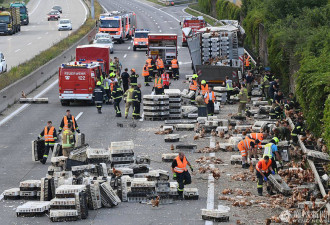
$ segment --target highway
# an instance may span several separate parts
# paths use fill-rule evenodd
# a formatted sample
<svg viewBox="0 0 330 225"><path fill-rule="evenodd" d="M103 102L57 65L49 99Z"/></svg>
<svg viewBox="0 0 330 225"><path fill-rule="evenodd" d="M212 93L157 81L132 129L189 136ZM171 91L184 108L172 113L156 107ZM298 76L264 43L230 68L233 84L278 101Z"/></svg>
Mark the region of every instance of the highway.
<svg viewBox="0 0 330 225"><path fill-rule="evenodd" d="M92 147L107 148L112 141L118 141L133 140L135 144L135 155L148 154L151 158L151 169L162 169L170 171L170 163L161 162L161 153L170 153L170 144L163 141L164 136L153 134L165 123L152 121L139 121L136 128L118 128L117 123L126 119L115 117L115 112L112 105L104 105L102 114L97 114L96 107L74 104L69 107L62 107L59 101L56 77L55 77L32 95L35 95L50 85L54 85L42 97L49 97L49 103L45 105L27 105L22 111L18 113L9 121L3 124L1 122L22 106L16 105L0 116L0 166L0 190L18 187L20 181L30 179L41 179L47 172L47 167L51 164L49 158L46 165L31 161L31 141L36 139L48 120L52 120L57 130L67 108L70 108L73 115L80 115L77 122L81 130L86 136L86 141ZM170 205L162 205L158 208L153 208L149 205L136 203L122 203L118 206L110 209L104 208L94 211L89 211L89 216L87 220L74 222L70 224L84 223L89 224L132 224L136 225L157 224L188 225L214 224L201 219L201 208L218 208L217 195L223 187L223 182L231 182L230 175L242 169L235 167L228 168L224 165L223 179L221 183L195 173L191 176L193 181L190 187L198 187L200 197L198 201L176 201ZM182 33L178 22L187 14L183 12L184 6L180 6L168 8L161 8L157 5L149 6L149 2L134 0L100 0L100 4L107 10L124 10L137 12L137 28L147 28L153 33L178 33L180 46ZM144 50L133 52L131 41L127 41L123 44L116 44L114 48L114 56L118 56L124 68L135 68L140 76L138 82L143 84L143 79L141 75L142 67L146 59ZM34 223L47 224L52 224L48 217L32 218L17 218L14 210L23 201L0 201L0 216L3 224L30 224ZM192 73L189 53L187 48L179 47L180 81L172 81L171 88L177 88L181 89L188 88L188 84L184 82L184 76ZM187 158L194 166L198 170L195 160L204 154L187 154ZM180 135L189 137L183 139L183 143L192 143L192 132L180 132ZM233 209L231 222L221 224L232 224L239 216L239 208ZM255 186L239 183L235 187L254 190ZM209 145L209 138L197 143L199 149ZM151 87L142 86L142 94L151 94ZM224 117L237 108L227 107L223 112ZM124 114L124 102L121 103L122 114ZM232 153L224 153L228 157ZM224 161L228 165L230 161ZM263 213L265 217L268 211ZM252 211L250 217L254 216Z"/></svg>
<svg viewBox="0 0 330 225"><path fill-rule="evenodd" d="M7 62L8 70L12 67L24 62L32 58L39 53L47 49L56 43L63 39L76 30L82 25L85 20L88 11L86 6L82 2L82 0L31 0L27 5L30 23L26 26L21 26L21 32L15 34L11 36L0 36L0 51L4 53ZM58 21L47 21L47 15L51 10L54 5L61 5L63 12L61 18L71 19L73 28L73 31L58 31L57 28Z"/></svg>

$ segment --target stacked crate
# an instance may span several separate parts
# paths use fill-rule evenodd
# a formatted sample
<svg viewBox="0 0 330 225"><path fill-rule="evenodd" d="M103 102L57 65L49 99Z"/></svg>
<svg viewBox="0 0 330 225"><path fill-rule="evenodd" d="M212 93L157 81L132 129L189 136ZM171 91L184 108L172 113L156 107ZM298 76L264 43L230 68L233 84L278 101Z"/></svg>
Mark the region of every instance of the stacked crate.
<svg viewBox="0 0 330 225"><path fill-rule="evenodd" d="M21 216L26 217L31 217L42 216L49 211L50 206L50 202L48 201L29 201L31 202L27 202L22 205L18 206L16 210L16 213L19 218Z"/></svg>
<svg viewBox="0 0 330 225"><path fill-rule="evenodd" d="M146 178L133 178L131 182L131 186L130 189L131 189L127 194L127 198L128 202L146 202L149 196L153 195L155 192L156 182L154 181L148 181L148 179Z"/></svg>
<svg viewBox="0 0 330 225"><path fill-rule="evenodd" d="M144 119L149 120L164 120L168 118L170 113L169 108L169 96L167 95L144 95L143 98L143 103Z"/></svg>
<svg viewBox="0 0 330 225"><path fill-rule="evenodd" d="M109 183L110 182L103 182L100 186L101 197L102 205L103 206L109 208L114 207L112 206L117 206L121 201L114 190L112 188Z"/></svg>
<svg viewBox="0 0 330 225"><path fill-rule="evenodd" d="M170 197L170 182L167 180L157 180L156 182L156 186L155 188L156 192L156 196L159 196L160 200L160 204L168 204L173 203L173 198Z"/></svg>
<svg viewBox="0 0 330 225"><path fill-rule="evenodd" d="M182 115L181 114L181 93L179 89L166 89L164 90L165 94L169 96L169 118L172 119L180 119Z"/></svg>
<svg viewBox="0 0 330 225"><path fill-rule="evenodd" d="M210 42L211 35L210 33L206 33L202 35L202 62L204 63L208 61L209 61L210 57L211 41Z"/></svg>
<svg viewBox="0 0 330 225"><path fill-rule="evenodd" d="M41 185L41 181L39 180L28 180L20 182L20 199L35 200L39 198L40 198Z"/></svg>
<svg viewBox="0 0 330 225"><path fill-rule="evenodd" d="M109 151L105 149L100 149L92 148L88 147L86 152L87 156L87 162L90 163L106 163L106 164L110 163L110 155Z"/></svg>
<svg viewBox="0 0 330 225"><path fill-rule="evenodd" d="M120 142L111 142L109 149L110 151L110 156L111 162L113 167L115 167L119 164L129 164L134 163L134 150L133 152L134 147L134 143L131 141L124 141Z"/></svg>
<svg viewBox="0 0 330 225"><path fill-rule="evenodd" d="M227 98L227 88L225 87L217 86L213 88L214 93L215 93L217 103L218 102L225 102Z"/></svg>

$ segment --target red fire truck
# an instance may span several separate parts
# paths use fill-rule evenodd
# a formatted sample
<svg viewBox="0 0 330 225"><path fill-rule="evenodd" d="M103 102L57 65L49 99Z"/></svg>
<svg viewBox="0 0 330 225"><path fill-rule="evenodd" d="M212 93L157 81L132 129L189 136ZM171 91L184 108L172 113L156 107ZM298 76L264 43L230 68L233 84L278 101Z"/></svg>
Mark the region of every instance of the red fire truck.
<svg viewBox="0 0 330 225"><path fill-rule="evenodd" d="M105 74L109 74L110 53L110 48L106 46L98 45L93 44L95 45L82 45L77 47L76 50L76 60L79 61L84 61L85 63L92 62L96 62L100 63L102 70Z"/></svg>
<svg viewBox="0 0 330 225"><path fill-rule="evenodd" d="M180 25L182 25L182 34L183 32L182 41L182 46L187 46L187 40L186 38L191 36L196 33L199 29L206 27L207 24L204 19L203 16L200 16L196 17L185 17L182 23L180 21Z"/></svg>
<svg viewBox="0 0 330 225"><path fill-rule="evenodd" d="M89 63L85 63L81 61L74 61L76 62L71 62L67 64L62 64L59 70L59 98L61 102L62 106L66 106L70 105L70 102L79 101L85 101L93 104L93 100L92 97L96 82L100 78L102 69L101 64L97 62Z"/></svg>

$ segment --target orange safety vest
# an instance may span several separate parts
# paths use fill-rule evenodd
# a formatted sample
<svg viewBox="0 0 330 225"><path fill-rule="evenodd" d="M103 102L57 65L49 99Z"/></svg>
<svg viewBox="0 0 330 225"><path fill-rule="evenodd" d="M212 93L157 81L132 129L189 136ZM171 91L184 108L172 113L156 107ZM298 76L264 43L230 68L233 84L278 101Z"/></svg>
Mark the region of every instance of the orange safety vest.
<svg viewBox="0 0 330 225"><path fill-rule="evenodd" d="M67 130L68 128L68 121L67 116L64 116L64 130ZM75 125L75 121L74 116L70 116L72 117L73 127L74 131L76 129Z"/></svg>
<svg viewBox="0 0 330 225"><path fill-rule="evenodd" d="M247 136L246 139L243 140L238 143L238 148L240 152L243 157L247 156L247 151L250 147L250 142L252 141L253 143L253 140L248 138Z"/></svg>
<svg viewBox="0 0 330 225"><path fill-rule="evenodd" d="M157 69L161 68L162 70L164 68L164 64L162 59L157 59L156 63L157 65Z"/></svg>
<svg viewBox="0 0 330 225"><path fill-rule="evenodd" d="M146 77L144 76L149 76L149 72L147 68L148 67L144 67L143 69L142 76L143 76Z"/></svg>
<svg viewBox="0 0 330 225"><path fill-rule="evenodd" d="M208 91L208 84L204 85L201 85L201 89L203 97Z"/></svg>
<svg viewBox="0 0 330 225"><path fill-rule="evenodd" d="M111 93L113 91L114 87L114 82L112 82L110 83L110 87Z"/></svg>
<svg viewBox="0 0 330 225"><path fill-rule="evenodd" d="M44 134L45 142L55 142L54 135L53 137L54 133L54 129L56 129L52 126L49 130L49 134L48 132L48 128L47 125L44 129Z"/></svg>
<svg viewBox="0 0 330 225"><path fill-rule="evenodd" d="M147 59L146 61L148 65L148 68L152 67L152 63L151 65L152 59Z"/></svg>
<svg viewBox="0 0 330 225"><path fill-rule="evenodd" d="M248 66L250 65L250 61L248 60L250 60L250 56L248 56L245 61L245 65Z"/></svg>
<svg viewBox="0 0 330 225"><path fill-rule="evenodd" d="M252 133L250 134L250 138L252 138L252 139L261 141L265 138L263 138L263 133Z"/></svg>
<svg viewBox="0 0 330 225"><path fill-rule="evenodd" d="M170 67L174 68L178 68L179 66L178 67L178 63L177 59L175 59L171 60L171 62L172 66Z"/></svg>
<svg viewBox="0 0 330 225"><path fill-rule="evenodd" d="M209 92L207 92L206 95L207 95L205 99L205 103L208 104L209 102ZM211 92L212 94L212 101L214 104L215 100L215 95L213 91Z"/></svg>
<svg viewBox="0 0 330 225"><path fill-rule="evenodd" d="M256 170L263 173L266 173L270 170L268 170L272 163L272 161L270 158L267 164L266 163L264 159L262 159L257 163L256 168Z"/></svg>
<svg viewBox="0 0 330 225"><path fill-rule="evenodd" d="M182 162L180 158L178 155L175 159L177 163L177 165L174 169L175 172L178 173L183 173L185 171L187 171L186 165L187 167L187 161L185 156Z"/></svg>
<svg viewBox="0 0 330 225"><path fill-rule="evenodd" d="M161 78L156 79L156 77L154 81L154 86L155 88L159 88L159 89L163 87L162 80Z"/></svg>
<svg viewBox="0 0 330 225"><path fill-rule="evenodd" d="M192 84L191 82L189 89L195 91L198 89L197 82L196 80L192 80Z"/></svg>
<svg viewBox="0 0 330 225"><path fill-rule="evenodd" d="M163 84L168 86L169 85L170 77L169 79L169 74L168 73L164 73L160 75L162 76L161 77L163 81Z"/></svg>

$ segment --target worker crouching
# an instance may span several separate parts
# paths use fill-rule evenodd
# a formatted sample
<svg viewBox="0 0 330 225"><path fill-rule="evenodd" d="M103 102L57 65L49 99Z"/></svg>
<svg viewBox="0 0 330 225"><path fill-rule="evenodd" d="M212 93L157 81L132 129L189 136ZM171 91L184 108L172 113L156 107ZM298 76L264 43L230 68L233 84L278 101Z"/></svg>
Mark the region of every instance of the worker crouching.
<svg viewBox="0 0 330 225"><path fill-rule="evenodd" d="M74 135L71 129L72 124L70 122L68 125L68 129L65 129L62 135L62 144L63 156L68 157L69 157L70 152L73 150L75 143Z"/></svg>
<svg viewBox="0 0 330 225"><path fill-rule="evenodd" d="M270 173L275 174L275 173L271 166L272 162L272 161L268 156L264 156L264 158L259 161L256 166L256 175L258 180L257 187L258 195L261 196L262 196L263 190L263 182L266 181L264 182L268 181L268 175L269 177Z"/></svg>

